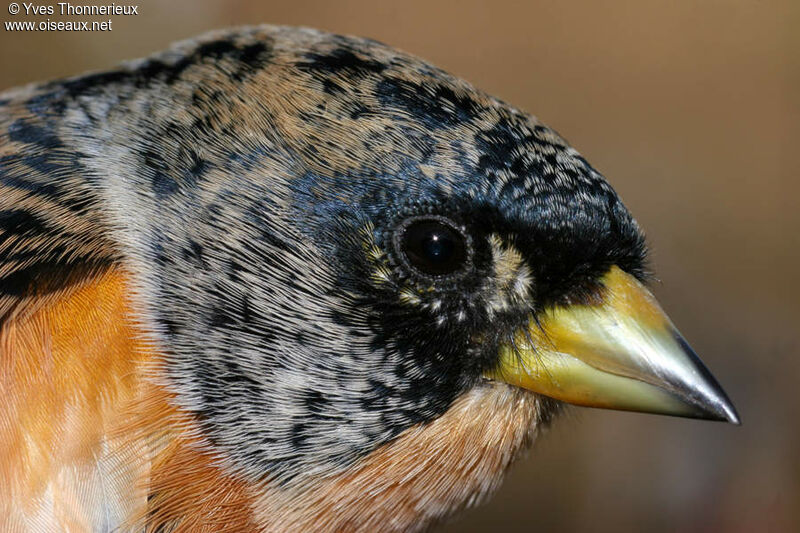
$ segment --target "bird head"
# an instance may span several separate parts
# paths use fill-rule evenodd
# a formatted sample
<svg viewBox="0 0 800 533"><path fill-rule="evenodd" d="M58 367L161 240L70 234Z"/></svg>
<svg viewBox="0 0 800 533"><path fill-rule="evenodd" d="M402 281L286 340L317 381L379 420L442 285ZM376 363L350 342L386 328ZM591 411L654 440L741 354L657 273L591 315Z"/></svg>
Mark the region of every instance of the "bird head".
<svg viewBox="0 0 800 533"><path fill-rule="evenodd" d="M262 27L209 36L99 79L82 78L65 86L77 103L98 92L118 106L103 108L103 128L76 112L73 120L103 142L96 173L112 173L102 188L118 222L116 231L135 278L146 320L165 350L168 375L180 404L197 415L208 439L244 476L285 481L342 471L412 429L434 423L471 391L487 388L527 395L510 408L535 410L526 423L541 425L564 403L733 421L738 417L721 389L646 289L646 247L642 232L609 183L558 134L535 119L416 58L372 41L297 29Z"/></svg>

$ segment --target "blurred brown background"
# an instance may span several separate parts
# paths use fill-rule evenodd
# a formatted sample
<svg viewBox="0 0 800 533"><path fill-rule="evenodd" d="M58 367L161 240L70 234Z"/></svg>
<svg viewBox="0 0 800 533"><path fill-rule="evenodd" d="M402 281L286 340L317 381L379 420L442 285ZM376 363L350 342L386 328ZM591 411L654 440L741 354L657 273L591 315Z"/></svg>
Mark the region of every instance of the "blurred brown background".
<svg viewBox="0 0 800 533"><path fill-rule="evenodd" d="M610 180L648 233L661 285L655 288L665 308L730 394L743 418L743 426L573 408L511 473L506 484L489 505L468 512L444 531L800 531L800 200L800 166L793 154L800 145L800 1L628 1L434 2L429 0L398 2L143 1L128 0L140 6L138 17L114 17L112 33L16 33L0 30L0 88L110 67L120 60L142 56L207 29L264 22L308 26L375 38L423 57L537 116L566 136ZM3 1L2 20L12 20ZM47 19L18 15L13 20Z"/></svg>

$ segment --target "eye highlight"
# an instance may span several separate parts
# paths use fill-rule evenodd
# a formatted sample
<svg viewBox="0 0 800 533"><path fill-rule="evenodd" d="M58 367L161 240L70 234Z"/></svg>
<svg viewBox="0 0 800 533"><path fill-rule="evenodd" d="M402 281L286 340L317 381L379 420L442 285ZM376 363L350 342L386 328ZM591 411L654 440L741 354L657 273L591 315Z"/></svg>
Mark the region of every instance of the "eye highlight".
<svg viewBox="0 0 800 533"><path fill-rule="evenodd" d="M446 218L438 216L427 216L409 219L399 229L395 238L395 245L398 251L411 267L426 275L433 276L444 276L453 274L465 268L470 258L470 243L467 235L454 223Z"/></svg>

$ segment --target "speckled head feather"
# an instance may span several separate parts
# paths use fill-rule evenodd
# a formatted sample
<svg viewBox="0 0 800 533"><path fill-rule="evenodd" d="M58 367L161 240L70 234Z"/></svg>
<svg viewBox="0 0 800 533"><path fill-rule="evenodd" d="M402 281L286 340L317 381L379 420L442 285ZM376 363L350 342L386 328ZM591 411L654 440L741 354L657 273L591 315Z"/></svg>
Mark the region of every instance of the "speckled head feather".
<svg viewBox="0 0 800 533"><path fill-rule="evenodd" d="M645 249L640 231L606 180L556 133L529 116L418 59L370 40L333 35L308 29L263 26L209 34L115 70L3 93L0 115L0 321L15 315L24 299L61 290L77 278L116 265L130 273L137 319L164 355L165 383L178 407L195 417L205 440L225 467L250 483L290 488L363 470L365 460L450 414L438 427L457 427L485 423L478 407L471 422L467 399L485 394L508 412L492 423L526 424L508 443L510 456L492 459L496 472L462 490L454 479L450 496L414 528L486 493L537 426L551 417L555 403L537 395L486 381L483 373L497 364L497 346L540 310L556 303L590 298L612 264L641 277ZM450 276L427 276L411 267L397 247L397 231L415 217L442 217L467 239L467 266ZM443 440L438 452L447 462L447 441Z"/></svg>

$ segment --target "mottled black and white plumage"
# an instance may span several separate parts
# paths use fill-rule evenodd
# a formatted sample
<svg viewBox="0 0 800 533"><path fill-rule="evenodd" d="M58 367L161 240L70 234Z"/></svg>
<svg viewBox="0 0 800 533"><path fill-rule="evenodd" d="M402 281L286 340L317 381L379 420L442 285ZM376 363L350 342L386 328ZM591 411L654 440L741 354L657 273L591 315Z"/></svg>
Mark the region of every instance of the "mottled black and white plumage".
<svg viewBox="0 0 800 533"><path fill-rule="evenodd" d="M264 26L210 34L115 70L3 93L0 117L0 318L10 316L36 286L42 292L60 290L82 275L117 265L130 273L138 323L164 355L166 372L161 378L179 408L191 414L223 467L255 485L266 482L302 493L303 484L342 475L391 442L444 416L460 399L483 395L507 409L527 409L525 435L550 419L558 404L542 396L486 380L485 373L498 365L498 347L542 310L558 304L591 301L613 265L641 279L646 252L641 231L606 180L555 132L533 118L414 57L369 40L292 28ZM412 267L398 249L397 232L409 219L442 217L466 237L467 265L452 276L428 276ZM462 490L454 477L452 497L404 529L418 527L480 497L497 484L500 474ZM519 436L500 465L504 469L528 437Z"/></svg>

